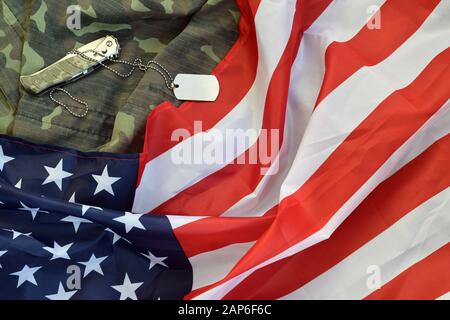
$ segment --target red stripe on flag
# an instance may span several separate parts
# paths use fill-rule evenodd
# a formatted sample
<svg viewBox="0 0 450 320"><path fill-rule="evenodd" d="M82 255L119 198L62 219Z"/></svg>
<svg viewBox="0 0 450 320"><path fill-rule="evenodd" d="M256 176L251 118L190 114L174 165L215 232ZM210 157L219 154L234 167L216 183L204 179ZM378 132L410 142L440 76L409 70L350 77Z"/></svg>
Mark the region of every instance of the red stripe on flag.
<svg viewBox="0 0 450 320"><path fill-rule="evenodd" d="M214 217L202 219L185 225L175 229L174 232L176 237L179 241L187 257L190 257L205 252L215 250L228 245L236 243L245 243L257 240L273 221L274 216L269 216L249 218L236 218Z"/></svg>
<svg viewBox="0 0 450 320"><path fill-rule="evenodd" d="M450 184L450 155L448 151L450 147L450 134L436 142L420 155L406 165L390 178L378 186L336 231L330 238L292 256L276 262L256 271L226 295L224 299L277 299L301 287L341 261L353 252L388 228L421 204L447 188Z"/></svg>
<svg viewBox="0 0 450 320"><path fill-rule="evenodd" d="M447 293L450 289L450 244L447 244L434 252L429 256L410 267L378 290L374 292L364 299L371 300L428 300L435 299Z"/></svg>
<svg viewBox="0 0 450 320"><path fill-rule="evenodd" d="M358 34L350 40L346 42L336 42L331 44L327 49L325 57L325 64L326 68L323 85L316 103L317 107L323 99L353 74L365 66L372 66L378 64L389 56L411 36L424 22L439 3L439 0L416 0L412 5L410 0L389 0L380 9L381 25L381 29L370 29L365 25Z"/></svg>

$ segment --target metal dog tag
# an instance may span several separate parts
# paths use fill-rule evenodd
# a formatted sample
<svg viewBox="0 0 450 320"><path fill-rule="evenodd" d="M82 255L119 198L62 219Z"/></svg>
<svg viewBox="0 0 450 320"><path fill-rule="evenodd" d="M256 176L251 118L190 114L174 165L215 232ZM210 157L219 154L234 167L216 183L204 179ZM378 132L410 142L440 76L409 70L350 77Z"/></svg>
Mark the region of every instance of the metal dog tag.
<svg viewBox="0 0 450 320"><path fill-rule="evenodd" d="M219 94L220 89L218 80L216 76L212 75L190 74L178 74L174 80L174 86L173 90L175 95L178 100L203 101L215 101Z"/></svg>

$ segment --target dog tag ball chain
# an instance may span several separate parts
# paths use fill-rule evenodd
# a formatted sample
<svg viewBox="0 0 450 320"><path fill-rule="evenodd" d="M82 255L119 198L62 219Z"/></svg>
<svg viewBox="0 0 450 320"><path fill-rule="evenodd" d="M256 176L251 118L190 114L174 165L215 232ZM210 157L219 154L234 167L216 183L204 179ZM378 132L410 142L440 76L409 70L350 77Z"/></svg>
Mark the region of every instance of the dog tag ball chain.
<svg viewBox="0 0 450 320"><path fill-rule="evenodd" d="M216 77L212 75L190 74L178 74L174 79L165 67L156 61L152 60L145 63L139 58L135 58L133 62L118 59L120 50L119 42L115 37L108 35L87 44L75 50L68 52L66 56L56 62L33 74L20 77L21 84L28 92L40 96L48 92L51 100L57 104L63 107L71 114L76 117L81 118L85 117L89 111L89 107L88 103L71 95L69 92L61 87L67 84L75 81L92 72L99 67L103 67L122 78L127 78L132 75L136 68L144 72L150 69L159 73L164 80L166 88L174 92L175 97L179 100L204 101L215 101L219 93L219 83ZM59 101L55 97L55 91L62 92L83 107L83 111L79 113L74 112L70 106ZM127 65L131 67L128 73L122 73L105 64L107 62L118 63Z"/></svg>

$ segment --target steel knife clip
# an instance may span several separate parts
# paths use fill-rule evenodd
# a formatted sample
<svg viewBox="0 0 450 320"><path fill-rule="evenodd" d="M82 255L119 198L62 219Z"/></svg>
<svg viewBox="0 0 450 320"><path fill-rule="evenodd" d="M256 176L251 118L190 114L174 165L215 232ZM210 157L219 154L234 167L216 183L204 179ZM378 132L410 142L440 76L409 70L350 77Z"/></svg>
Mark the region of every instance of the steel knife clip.
<svg viewBox="0 0 450 320"><path fill-rule="evenodd" d="M120 48L118 41L115 37L108 35L89 43L79 48L77 51L90 59L87 59L76 53L70 53L56 62L30 75L20 77L20 81L23 87L29 92L37 95L41 95L56 87L59 87L71 82L75 81L93 71L98 67L100 62L104 62L108 58L117 58L119 54Z"/></svg>

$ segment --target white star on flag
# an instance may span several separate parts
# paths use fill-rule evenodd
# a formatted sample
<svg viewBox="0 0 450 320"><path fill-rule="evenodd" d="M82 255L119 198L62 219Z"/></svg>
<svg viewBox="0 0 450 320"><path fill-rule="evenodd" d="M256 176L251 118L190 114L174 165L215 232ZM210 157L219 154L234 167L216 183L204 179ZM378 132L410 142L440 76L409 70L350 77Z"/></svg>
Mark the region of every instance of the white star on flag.
<svg viewBox="0 0 450 320"><path fill-rule="evenodd" d="M34 220L36 216L40 209L41 208L31 208L25 205L24 203L20 202L20 203L22 207L23 208L18 208L18 210L27 211L29 211L32 216L32 220Z"/></svg>
<svg viewBox="0 0 450 320"><path fill-rule="evenodd" d="M55 240L54 242L54 246L52 247L43 247L43 249L51 253L52 254L52 258L50 260L58 259L58 258L71 260L69 259L71 259L67 252L73 244L74 243L70 243L64 246L60 246Z"/></svg>
<svg viewBox="0 0 450 320"><path fill-rule="evenodd" d="M20 179L14 186L15 188L20 189L22 188L22 179Z"/></svg>
<svg viewBox="0 0 450 320"><path fill-rule="evenodd" d="M15 158L4 155L3 149L1 145L0 147L0 171L3 171L4 165L8 162L14 160Z"/></svg>
<svg viewBox="0 0 450 320"><path fill-rule="evenodd" d="M97 184L97 186L94 192L94 196L95 195L104 190L114 196L114 192L112 188L112 184L113 184L122 178L118 177L110 177L108 171L108 165L106 165L103 170L102 174L100 175L96 175L92 174L92 177L96 180Z"/></svg>
<svg viewBox="0 0 450 320"><path fill-rule="evenodd" d="M133 228L137 228L145 230L145 228L140 221L139 218L145 214L134 214L126 211L124 215L113 219L114 220L123 223L125 226L126 233L127 233Z"/></svg>
<svg viewBox="0 0 450 320"><path fill-rule="evenodd" d="M150 260L149 270L153 268L152 267L156 265L160 265L166 267L168 267L163 261L167 259L169 257L157 257L154 255L149 251L148 252L149 254L147 255L143 253L140 253L144 256Z"/></svg>
<svg viewBox="0 0 450 320"><path fill-rule="evenodd" d="M21 286L24 282L29 282L35 285L37 285L36 279L35 279L34 275L38 270L42 268L43 267L35 267L31 268L27 265L23 265L25 266L21 270L14 273L9 274L11 275L18 276L18 281L17 288Z"/></svg>
<svg viewBox="0 0 450 320"><path fill-rule="evenodd" d="M57 293L49 295L46 295L46 299L47 298L51 300L69 300L77 291L78 290L69 291L65 291L63 286L61 282L59 284Z"/></svg>
<svg viewBox="0 0 450 320"><path fill-rule="evenodd" d="M114 289L119 292L120 292L120 300L125 300L129 298L133 300L137 300L136 291L143 283L144 282L135 283L131 283L127 273L125 275L124 281L122 285L110 286Z"/></svg>
<svg viewBox="0 0 450 320"><path fill-rule="evenodd" d="M95 254L92 254L89 260L85 262L78 262L86 267L85 268L85 269L83 277L84 279L90 272L94 271L102 275L103 275L103 272L100 265L104 260L108 258L107 256L96 258Z"/></svg>
<svg viewBox="0 0 450 320"><path fill-rule="evenodd" d="M76 195L75 191L70 198L69 201L71 203L77 204L75 199Z"/></svg>
<svg viewBox="0 0 450 320"><path fill-rule="evenodd" d="M73 193L69 200L70 203L72 203L76 204L81 205L82 215L83 215L90 209L94 209L101 210L103 209L99 207L86 205L77 203L75 198L77 194Z"/></svg>
<svg viewBox="0 0 450 320"><path fill-rule="evenodd" d="M129 243L131 243L130 241L122 237L118 234L110 229L111 228L106 228L105 231L107 231L113 234L113 237L112 244L114 244L119 240L121 239Z"/></svg>
<svg viewBox="0 0 450 320"><path fill-rule="evenodd" d="M81 223L92 223L92 221L82 218L74 216L68 216L60 220L61 221L68 222L72 223L75 230L75 232L76 234L78 230Z"/></svg>
<svg viewBox="0 0 450 320"><path fill-rule="evenodd" d="M42 184L42 185L54 182L62 192L62 180L65 178L72 176L72 173L67 172L63 170L63 160L61 159L58 164L54 167L52 167L44 166L48 173L49 174L45 181Z"/></svg>
<svg viewBox="0 0 450 320"><path fill-rule="evenodd" d="M84 215L87 211L91 209L95 209L100 211L104 210L103 209L99 207L86 205L82 205L82 215Z"/></svg>
<svg viewBox="0 0 450 320"><path fill-rule="evenodd" d="M13 233L12 238L13 240L20 236L29 236L33 233L29 232L31 233L23 233L16 231L12 229L1 229L7 231L8 231Z"/></svg>

